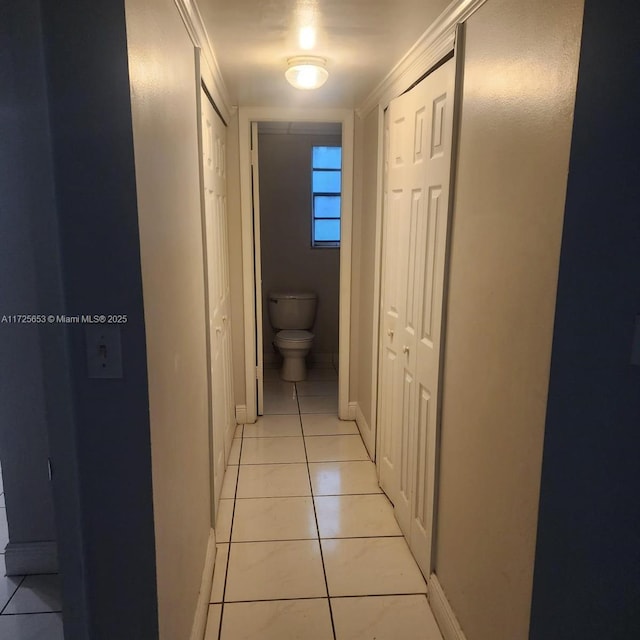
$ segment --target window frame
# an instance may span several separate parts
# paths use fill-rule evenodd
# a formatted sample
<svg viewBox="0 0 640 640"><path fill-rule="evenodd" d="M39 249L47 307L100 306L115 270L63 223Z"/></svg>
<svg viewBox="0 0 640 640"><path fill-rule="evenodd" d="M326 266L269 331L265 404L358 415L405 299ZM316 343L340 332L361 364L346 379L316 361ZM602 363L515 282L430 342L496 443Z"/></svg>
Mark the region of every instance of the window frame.
<svg viewBox="0 0 640 640"><path fill-rule="evenodd" d="M342 157L343 153L341 144L312 144L311 151L311 247L315 249L334 248L340 248L341 238L342 202ZM336 148L340 149L340 168L316 167L314 164L314 148ZM314 172L338 173L340 177L340 191L314 191ZM315 236L316 224L316 220L337 220L339 225L338 240L316 240ZM315 201L317 197L323 197L339 197L339 214L337 217L333 216L316 216L315 209L316 205Z"/></svg>

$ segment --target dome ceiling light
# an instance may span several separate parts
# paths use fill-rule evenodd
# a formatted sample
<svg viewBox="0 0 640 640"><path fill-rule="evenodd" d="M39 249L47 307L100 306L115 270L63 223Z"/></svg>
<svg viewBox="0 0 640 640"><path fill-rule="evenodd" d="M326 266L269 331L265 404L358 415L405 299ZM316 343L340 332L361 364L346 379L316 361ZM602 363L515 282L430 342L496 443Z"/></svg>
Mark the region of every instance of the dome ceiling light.
<svg viewBox="0 0 640 640"><path fill-rule="evenodd" d="M326 68L326 61L324 58L312 56L298 56L288 59L288 68L285 73L285 77L290 84L297 89L308 90L316 89L322 86L328 78L328 72Z"/></svg>

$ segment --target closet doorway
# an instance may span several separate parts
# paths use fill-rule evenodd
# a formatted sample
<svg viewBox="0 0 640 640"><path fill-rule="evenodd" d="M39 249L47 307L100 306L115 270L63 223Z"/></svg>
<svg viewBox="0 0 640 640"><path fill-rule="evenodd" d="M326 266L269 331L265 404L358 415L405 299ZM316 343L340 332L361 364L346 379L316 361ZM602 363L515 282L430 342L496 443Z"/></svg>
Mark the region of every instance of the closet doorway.
<svg viewBox="0 0 640 640"><path fill-rule="evenodd" d="M393 503L396 518L425 577L430 575L435 492L439 389L441 362L443 305L447 246L454 109L455 59L450 59L410 90L390 103L385 119L386 165L384 192L381 312L379 346L380 380L378 401L379 431L378 463L381 486Z"/></svg>

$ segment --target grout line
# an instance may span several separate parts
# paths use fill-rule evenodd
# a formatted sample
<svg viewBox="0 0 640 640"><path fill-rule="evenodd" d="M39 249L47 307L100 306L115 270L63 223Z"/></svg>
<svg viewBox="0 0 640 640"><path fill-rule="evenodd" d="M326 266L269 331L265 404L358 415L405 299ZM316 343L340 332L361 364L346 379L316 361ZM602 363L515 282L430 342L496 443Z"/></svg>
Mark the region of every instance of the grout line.
<svg viewBox="0 0 640 640"><path fill-rule="evenodd" d="M320 531L314 497L313 494L313 488L309 466L308 456L306 446L306 439L303 437L303 442L307 466L307 470L310 488L312 493L311 498L316 526L318 543L323 571L324 578L331 623L333 636L334 640L337 640L334 619L329 591L325 564L320 535ZM300 422L302 426L302 413L300 413Z"/></svg>
<svg viewBox="0 0 640 640"><path fill-rule="evenodd" d="M11 595L5 604L2 608L0 612L0 615L9 615L11 614L6 614L4 613L9 604L17 592L20 587L22 586L26 579L26 575L20 579L20 581Z"/></svg>
<svg viewBox="0 0 640 640"><path fill-rule="evenodd" d="M234 501L232 512L231 525L229 533L229 547L227 555L223 588L220 617L218 629L218 640L221 638L226 593L227 583L232 547L233 524L235 515L236 499L238 489L240 473L241 469L239 464L236 479L233 501ZM240 438L240 454L238 462L241 460L244 435L244 424Z"/></svg>
<svg viewBox="0 0 640 640"><path fill-rule="evenodd" d="M24 612L18 612L6 613L0 614L5 617L16 616L44 615L47 614L61 614L63 609L57 609L55 610L32 611Z"/></svg>
<svg viewBox="0 0 640 640"><path fill-rule="evenodd" d="M251 496L245 496L235 498L238 500L264 499L287 498L297 498L320 497L331 497L354 496L363 496L376 495L378 496L383 495L388 498L383 492L379 491L379 492L348 493L334 494L327 494L319 493L314 495L310 493L302 495L298 494L290 495L273 495ZM227 500L231 498L224 498Z"/></svg>
<svg viewBox="0 0 640 640"><path fill-rule="evenodd" d="M305 464L305 461L295 461L293 462L271 462L249 463L245 463L238 466L254 466L275 465L298 464ZM371 459L346 459L344 460L329 460L307 461L308 464L317 464L339 462L367 462L371 463ZM306 452L306 445L305 450Z"/></svg>
<svg viewBox="0 0 640 640"><path fill-rule="evenodd" d="M232 544L255 544L281 542L291 542L321 540L347 540L364 539L399 538L403 537L403 533L398 533L394 534L373 535L339 536L321 536L301 538L288 538L241 540L234 540ZM219 543L223 545L228 543Z"/></svg>
<svg viewBox="0 0 640 640"><path fill-rule="evenodd" d="M329 597L323 596L308 596L285 598L259 599L255 600L245 600L231 601L226 604L248 604L256 602L273 602L305 600L305 601L320 600L359 598L365 598L369 597L373 598L386 597L409 596L426 596L425 592L405 592L395 593L356 594L348 594Z"/></svg>

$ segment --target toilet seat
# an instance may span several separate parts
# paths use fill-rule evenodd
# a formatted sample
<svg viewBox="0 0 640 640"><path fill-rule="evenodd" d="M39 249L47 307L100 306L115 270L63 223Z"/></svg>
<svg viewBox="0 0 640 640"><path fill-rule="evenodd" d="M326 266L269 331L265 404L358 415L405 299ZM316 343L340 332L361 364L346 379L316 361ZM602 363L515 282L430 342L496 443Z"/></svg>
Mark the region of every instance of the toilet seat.
<svg viewBox="0 0 640 640"><path fill-rule="evenodd" d="M289 342L305 342L313 339L314 335L312 332L304 330L281 330L276 334L276 338L281 340L285 340Z"/></svg>

